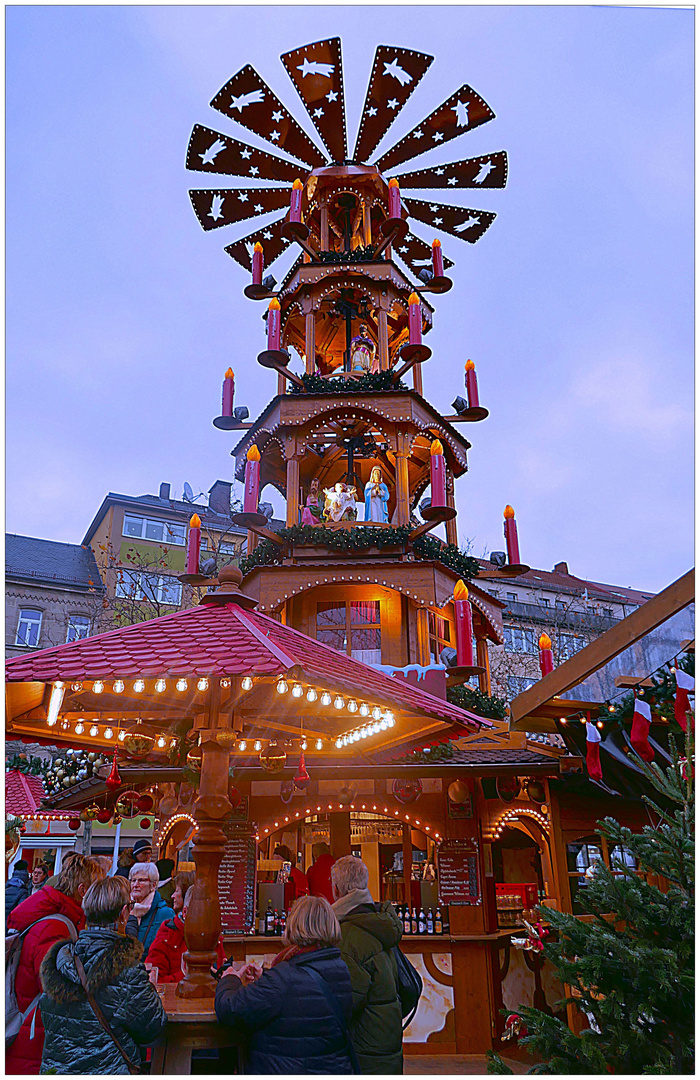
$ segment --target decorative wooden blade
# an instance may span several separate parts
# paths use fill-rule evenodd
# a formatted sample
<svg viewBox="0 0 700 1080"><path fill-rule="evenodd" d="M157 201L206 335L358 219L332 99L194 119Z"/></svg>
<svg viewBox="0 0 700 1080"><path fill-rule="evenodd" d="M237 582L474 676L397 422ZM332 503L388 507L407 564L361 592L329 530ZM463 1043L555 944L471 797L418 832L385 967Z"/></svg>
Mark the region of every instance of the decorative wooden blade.
<svg viewBox="0 0 700 1080"><path fill-rule="evenodd" d="M247 65L226 83L210 103L213 107L287 153L312 167L319 167L328 163L266 83L249 64Z"/></svg>
<svg viewBox="0 0 700 1080"><path fill-rule="evenodd" d="M471 243L478 241L495 219L497 215L491 212L441 204L431 203L407 197L404 201L410 216L419 220L430 226L441 230Z"/></svg>
<svg viewBox="0 0 700 1080"><path fill-rule="evenodd" d="M507 178L507 153L503 151L438 166L434 166L397 176L402 189L409 188L467 187L472 188L502 188L506 186Z"/></svg>
<svg viewBox="0 0 700 1080"><path fill-rule="evenodd" d="M341 39L336 37L303 46L281 56L281 60L303 103L310 118L329 152L334 163L341 164L347 159L347 144L341 48Z"/></svg>
<svg viewBox="0 0 700 1080"><path fill-rule="evenodd" d="M465 84L380 158L376 165L385 173L399 164L423 153L493 119L496 115L477 93L469 85Z"/></svg>
<svg viewBox="0 0 700 1080"><path fill-rule="evenodd" d="M380 45L376 51L360 124L357 141L353 156L353 161L366 163L378 144L395 120L433 61L434 57L420 52Z"/></svg>
<svg viewBox="0 0 700 1080"><path fill-rule="evenodd" d="M242 188L240 189L193 190L189 193L195 213L203 229L208 230L212 229L288 207L290 199L290 188Z"/></svg>
<svg viewBox="0 0 700 1080"><path fill-rule="evenodd" d="M292 182L299 176L300 167L261 150L256 149L207 127L198 124L193 128L187 153L186 168L192 171L204 171L214 174L232 175L265 180Z"/></svg>
<svg viewBox="0 0 700 1080"><path fill-rule="evenodd" d="M402 261L417 275L423 269L432 267L432 247L409 231L405 238L393 249ZM455 264L443 254L444 269L448 269Z"/></svg>
<svg viewBox="0 0 700 1080"><path fill-rule="evenodd" d="M267 226L242 238L224 249L230 256L248 271L252 271L252 253L255 242L259 242L263 245L265 268L270 267L284 252L292 242L281 236L281 227L287 216L286 214Z"/></svg>

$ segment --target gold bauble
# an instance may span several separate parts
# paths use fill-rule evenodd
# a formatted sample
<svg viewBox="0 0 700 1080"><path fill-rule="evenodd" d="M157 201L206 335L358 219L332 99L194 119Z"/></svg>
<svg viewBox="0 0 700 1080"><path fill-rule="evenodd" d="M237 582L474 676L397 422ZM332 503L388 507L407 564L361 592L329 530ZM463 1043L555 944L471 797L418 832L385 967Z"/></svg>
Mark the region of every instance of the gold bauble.
<svg viewBox="0 0 700 1080"><path fill-rule="evenodd" d="M155 741L154 737L141 721L137 721L135 727L126 732L122 744L123 748L127 754L134 758L139 759L145 758L153 748Z"/></svg>
<svg viewBox="0 0 700 1080"><path fill-rule="evenodd" d="M200 771L202 763L202 749L200 745L195 746L188 752L186 761L187 767L194 771Z"/></svg>
<svg viewBox="0 0 700 1080"><path fill-rule="evenodd" d="M285 750L275 743L271 743L260 751L259 760L262 768L266 771L273 773L281 771L285 765L287 756Z"/></svg>
<svg viewBox="0 0 700 1080"><path fill-rule="evenodd" d="M229 729L217 731L216 736L216 740L219 745L230 752L234 747L240 737L239 733Z"/></svg>

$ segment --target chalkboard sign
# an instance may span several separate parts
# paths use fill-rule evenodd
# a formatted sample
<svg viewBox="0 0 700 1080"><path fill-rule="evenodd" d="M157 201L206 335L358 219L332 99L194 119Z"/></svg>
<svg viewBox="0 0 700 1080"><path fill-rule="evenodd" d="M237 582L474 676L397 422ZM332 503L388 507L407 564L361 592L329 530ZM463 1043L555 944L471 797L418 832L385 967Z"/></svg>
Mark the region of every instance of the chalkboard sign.
<svg viewBox="0 0 700 1080"><path fill-rule="evenodd" d="M221 827L226 835L226 844L218 875L218 886L223 934L246 933L253 927L255 916L255 906L257 855L254 825L228 820L221 823Z"/></svg>
<svg viewBox="0 0 700 1080"><path fill-rule="evenodd" d="M439 894L444 904L459 906L472 906L481 904L478 850L475 841L466 839L443 840L438 849L437 855Z"/></svg>

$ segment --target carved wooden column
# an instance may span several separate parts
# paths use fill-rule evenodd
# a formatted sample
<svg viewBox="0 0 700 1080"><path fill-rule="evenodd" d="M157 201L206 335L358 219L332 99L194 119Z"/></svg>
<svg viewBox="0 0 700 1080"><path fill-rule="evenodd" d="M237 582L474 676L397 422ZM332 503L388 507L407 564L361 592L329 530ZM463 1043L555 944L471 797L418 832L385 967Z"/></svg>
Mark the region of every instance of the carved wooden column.
<svg viewBox="0 0 700 1080"><path fill-rule="evenodd" d="M315 354L316 350L315 341L315 311L309 311L305 317L305 361L307 374L313 374L315 370Z"/></svg>
<svg viewBox="0 0 700 1080"><path fill-rule="evenodd" d="M485 672L479 674L478 678L480 692L489 696L491 692L490 666L489 662L488 643L486 637L477 636L476 645L476 664L486 668Z"/></svg>
<svg viewBox="0 0 700 1080"><path fill-rule="evenodd" d="M362 201L362 217L363 239L363 243L365 247L371 245L372 241L371 214L371 200L369 196L363 196Z"/></svg>
<svg viewBox="0 0 700 1080"><path fill-rule="evenodd" d="M286 392L287 383L285 378L282 374L278 372L277 395L284 395Z"/></svg>
<svg viewBox="0 0 700 1080"><path fill-rule="evenodd" d="M454 476L450 468L446 467L446 487L447 505L453 509L455 508L455 492ZM445 523L446 535L447 544L458 546L457 518L453 518Z"/></svg>
<svg viewBox="0 0 700 1080"><path fill-rule="evenodd" d="M324 200L320 206L320 242L322 251L327 251L330 249L329 236L328 203Z"/></svg>
<svg viewBox="0 0 700 1080"><path fill-rule="evenodd" d="M288 527L299 523L300 490L299 473L299 459L297 453L296 438L286 439L285 451L286 463L286 492L287 506L286 523Z"/></svg>
<svg viewBox="0 0 700 1080"><path fill-rule="evenodd" d="M396 489L397 511L396 522L398 526L407 525L410 519L408 459L411 451L409 438L401 434L397 436L396 463Z"/></svg>
<svg viewBox="0 0 700 1080"><path fill-rule="evenodd" d="M379 369L382 371L388 369L389 365L388 315L388 309L389 301L385 292L379 296L378 325L378 347Z"/></svg>
<svg viewBox="0 0 700 1080"><path fill-rule="evenodd" d="M422 397L423 393L422 365L417 363L412 367L413 385L414 388Z"/></svg>
<svg viewBox="0 0 700 1080"><path fill-rule="evenodd" d="M216 739L221 691L218 679L214 679L211 686L207 715L202 718L207 727L200 728L200 744L202 748L202 762L199 795L194 804L193 813L198 825L193 844L196 869L196 879L185 925L186 952L184 956L187 973L184 979L177 984L176 996L188 998L197 998L213 996L216 984L210 973L210 968L216 961L216 947L221 930L221 917L218 892L218 871L223 856L226 838L219 823L232 809L227 795L228 789L229 751L219 745Z"/></svg>

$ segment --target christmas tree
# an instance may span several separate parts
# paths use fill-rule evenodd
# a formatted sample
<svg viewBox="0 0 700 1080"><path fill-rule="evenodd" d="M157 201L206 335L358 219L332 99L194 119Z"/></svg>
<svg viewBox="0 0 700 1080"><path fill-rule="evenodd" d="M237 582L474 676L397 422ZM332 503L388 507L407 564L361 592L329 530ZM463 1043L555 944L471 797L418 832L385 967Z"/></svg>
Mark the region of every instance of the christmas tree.
<svg viewBox="0 0 700 1080"><path fill-rule="evenodd" d="M690 727L686 735L685 756L680 756L671 739L672 765L665 770L636 760L659 795L645 799L655 823L636 835L609 818L599 824L611 850L635 856L637 872L613 854L609 868L600 862L581 902L592 922L556 911L545 911L554 932L543 950L570 992L565 1004L579 1007L591 1025L577 1035L561 1021L538 1010L524 1006L517 1012L528 1033L520 1041L542 1060L529 1071L559 1074L582 1073L661 1073L684 1074L694 1072L694 816L693 741ZM489 1073L507 1073L511 1071L497 1055L490 1054Z"/></svg>

